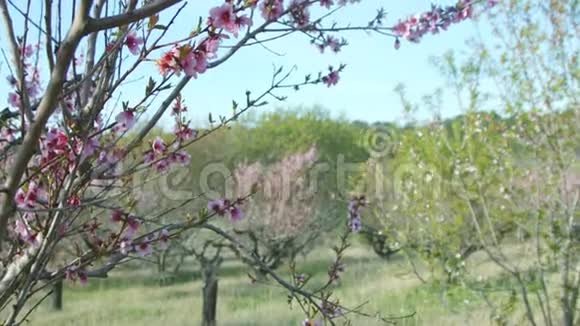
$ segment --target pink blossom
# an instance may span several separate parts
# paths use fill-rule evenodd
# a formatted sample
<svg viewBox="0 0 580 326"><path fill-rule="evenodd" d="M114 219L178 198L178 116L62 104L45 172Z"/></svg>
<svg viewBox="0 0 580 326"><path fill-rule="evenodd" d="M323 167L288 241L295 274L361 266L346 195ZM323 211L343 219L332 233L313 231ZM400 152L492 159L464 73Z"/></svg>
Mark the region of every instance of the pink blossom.
<svg viewBox="0 0 580 326"><path fill-rule="evenodd" d="M216 57L218 49L222 39L227 38L229 38L225 35L221 34L217 35L213 35L207 38L203 41L202 42L199 47L199 51L201 51L205 53L207 57L208 58L212 58Z"/></svg>
<svg viewBox="0 0 580 326"><path fill-rule="evenodd" d="M144 43L143 38L137 36L135 32L130 32L127 36L125 42L130 52L134 55L138 55L140 51L140 46Z"/></svg>
<svg viewBox="0 0 580 326"><path fill-rule="evenodd" d="M126 255L133 251L134 247L133 249L132 241L129 239L124 239L120 242L119 246L119 250L121 254Z"/></svg>
<svg viewBox="0 0 580 326"><path fill-rule="evenodd" d="M121 210L117 209L114 209L111 215L111 221L114 223L119 223L123 221L123 218L124 214Z"/></svg>
<svg viewBox="0 0 580 326"><path fill-rule="evenodd" d="M16 205L20 208L26 208L28 207L28 203L26 200L26 192L21 188L19 189L18 189L15 195L15 201Z"/></svg>
<svg viewBox="0 0 580 326"><path fill-rule="evenodd" d="M85 144L84 145L82 151L81 158L84 159L91 156L95 154L100 144L98 140L95 138L89 138Z"/></svg>
<svg viewBox="0 0 580 326"><path fill-rule="evenodd" d="M129 239L130 239L135 235L139 228L141 224L137 218L131 215L127 217L126 222L126 227L124 235L124 238Z"/></svg>
<svg viewBox="0 0 580 326"><path fill-rule="evenodd" d="M76 207L80 206L81 202L80 198L76 195L72 195L74 196L69 197L67 201L67 203L69 206Z"/></svg>
<svg viewBox="0 0 580 326"><path fill-rule="evenodd" d="M13 229L15 233L21 236L28 233L28 225L26 225L26 223L20 219L16 219L16 220L14 223L14 229Z"/></svg>
<svg viewBox="0 0 580 326"><path fill-rule="evenodd" d="M116 132L123 132L128 130L133 127L135 123L135 119L134 112L129 110L127 111L123 111L118 114L115 119L116 120L116 124L114 128L115 133Z"/></svg>
<svg viewBox="0 0 580 326"><path fill-rule="evenodd" d="M348 206L348 227L354 232L358 232L362 229L362 225L360 212L362 207L366 206L366 197L364 196L354 197L349 203Z"/></svg>
<svg viewBox="0 0 580 326"><path fill-rule="evenodd" d="M165 152L166 148L165 142L160 137L156 137L152 145L152 149L155 154L161 154Z"/></svg>
<svg viewBox="0 0 580 326"><path fill-rule="evenodd" d="M197 78L197 74L204 73L207 68L207 60L210 54L213 56L213 51L217 51L217 48L213 48L219 41L222 36L213 36L205 40L199 45L197 49L193 49L190 45L176 46L171 50L167 52L159 59L156 62L162 75L165 75L170 72L174 72L178 76L182 70L189 76Z"/></svg>
<svg viewBox="0 0 580 326"><path fill-rule="evenodd" d="M109 167L113 167L124 157L124 153L123 149L117 148L116 148L107 152L105 151L100 152L98 162L99 163L105 166Z"/></svg>
<svg viewBox="0 0 580 326"><path fill-rule="evenodd" d="M14 141L15 137L14 136L15 130L14 130L9 127L4 127L4 126L0 128L0 137L1 141L10 142Z"/></svg>
<svg viewBox="0 0 580 326"><path fill-rule="evenodd" d="M178 97L174 103L171 114L174 115L179 116L181 113L186 112L187 112L187 106L183 105L183 101L180 95Z"/></svg>
<svg viewBox="0 0 580 326"><path fill-rule="evenodd" d="M207 57L207 53L202 51L195 51L194 54L196 62L194 69L195 72L192 76L197 79L197 73L204 73L207 69L207 63L208 65Z"/></svg>
<svg viewBox="0 0 580 326"><path fill-rule="evenodd" d="M210 11L210 22L214 27L218 29L223 28L227 30L232 28L235 23L235 16L232 4L226 3L221 6L212 8Z"/></svg>
<svg viewBox="0 0 580 326"><path fill-rule="evenodd" d="M176 46L170 51L164 53L160 59L156 60L156 63L159 69L160 73L164 76L173 71L177 72L179 65L179 55L176 56L175 50L180 48Z"/></svg>
<svg viewBox="0 0 580 326"><path fill-rule="evenodd" d="M336 70L332 70L331 68L331 70L328 75L327 75L323 77L322 78L323 83L327 85L327 87L333 86L337 84L339 80L339 72Z"/></svg>
<svg viewBox="0 0 580 326"><path fill-rule="evenodd" d="M175 134L177 139L181 142L197 137L197 131L192 130L189 126L185 125L178 125L176 128Z"/></svg>
<svg viewBox="0 0 580 326"><path fill-rule="evenodd" d="M155 167L156 171L160 173L164 173L168 171L170 166L170 161L166 159L162 160L161 160L156 163L155 162Z"/></svg>
<svg viewBox="0 0 580 326"><path fill-rule="evenodd" d="M428 33L437 34L440 28L444 30L453 23L458 23L472 17L474 1L468 0L459 0L455 6L444 7L438 6L432 6L432 9L419 15L412 16L403 21L399 21L393 28L395 36L407 39L412 42L419 42L424 35ZM395 48L399 47L400 43L396 41Z"/></svg>
<svg viewBox="0 0 580 326"><path fill-rule="evenodd" d="M302 27L309 25L310 15L308 8L309 5L308 0L292 0L290 4L290 14L294 22L297 26Z"/></svg>
<svg viewBox="0 0 580 326"><path fill-rule="evenodd" d="M20 95L16 94L18 93L10 92L8 95L8 103L13 107L18 108L21 106L21 102Z"/></svg>
<svg viewBox="0 0 580 326"><path fill-rule="evenodd" d="M327 46L328 47L335 53L341 52L340 51L342 47L343 46L347 44L347 43L345 39L339 40L336 38L332 36L327 36L322 43L316 44L322 54Z"/></svg>
<svg viewBox="0 0 580 326"><path fill-rule="evenodd" d="M242 210L238 207L236 206L232 206L229 211L231 220L234 222L236 222L242 219L243 219L244 215Z"/></svg>
<svg viewBox="0 0 580 326"><path fill-rule="evenodd" d="M54 128L50 129L45 138L43 143L47 151L53 152L57 154L62 154L69 151L68 141L69 141L68 137L64 131Z"/></svg>
<svg viewBox="0 0 580 326"><path fill-rule="evenodd" d="M192 76L196 74L196 71L197 61L193 52L189 52L181 62L181 66L183 70L187 76Z"/></svg>
<svg viewBox="0 0 580 326"><path fill-rule="evenodd" d="M23 220L19 219L17 219L14 226L13 230L19 237L19 238L27 244L34 247L39 245L39 238L37 234L38 233L33 232L30 228Z"/></svg>
<svg viewBox="0 0 580 326"><path fill-rule="evenodd" d="M41 188L34 182L30 182L26 191L22 188L18 189L15 195L15 202L17 207L25 209L31 209L37 207L40 203L40 201L45 201L47 200L45 191Z"/></svg>
<svg viewBox="0 0 580 326"><path fill-rule="evenodd" d="M77 271L78 278L79 282L80 285L85 286L88 284L88 276L85 270L83 269L81 269Z"/></svg>
<svg viewBox="0 0 580 326"><path fill-rule="evenodd" d="M84 286L88 283L88 276L86 270L83 268L78 268L75 266L69 266L65 271L64 275L66 279L70 281L75 282L78 280L80 284Z"/></svg>
<svg viewBox="0 0 580 326"><path fill-rule="evenodd" d="M268 21L277 20L281 16L284 11L283 0L263 0L260 4L260 8L263 18Z"/></svg>
<svg viewBox="0 0 580 326"><path fill-rule="evenodd" d="M186 166L185 167L189 165L191 161L191 157L189 153L185 151L178 151L180 152L176 152L175 155L176 162L182 166Z"/></svg>
<svg viewBox="0 0 580 326"><path fill-rule="evenodd" d="M359 218L354 218L349 220L348 225L351 230L356 233L360 231L362 227L361 219Z"/></svg>
<svg viewBox="0 0 580 326"><path fill-rule="evenodd" d="M208 209L218 214L219 215L224 215L225 213L225 203L223 199L215 199L217 200L213 200L208 203Z"/></svg>
<svg viewBox="0 0 580 326"><path fill-rule="evenodd" d="M163 251L167 250L169 246L169 231L166 229L162 229L164 230L159 231L157 235L157 238L159 249Z"/></svg>
<svg viewBox="0 0 580 326"><path fill-rule="evenodd" d="M145 152L144 157L144 163L147 164L148 164L154 161L155 159L155 154L152 150L148 150L150 151Z"/></svg>
<svg viewBox="0 0 580 326"><path fill-rule="evenodd" d="M321 6L326 8L329 9L333 4L334 6L334 4L333 0L320 0L320 4Z"/></svg>
<svg viewBox="0 0 580 326"><path fill-rule="evenodd" d="M30 58L34 53L37 47L33 45L26 45L24 48L20 47L20 53L26 58Z"/></svg>
<svg viewBox="0 0 580 326"><path fill-rule="evenodd" d="M76 281L77 278L76 267L72 266L70 266L65 270L64 275L65 279L66 279L73 282Z"/></svg>
<svg viewBox="0 0 580 326"><path fill-rule="evenodd" d="M236 17L234 24L235 28L234 27L234 31L231 31L234 36L237 37L238 35L238 30L239 30L246 26L252 26L252 22L251 18L247 17L246 15L241 15L243 16Z"/></svg>
<svg viewBox="0 0 580 326"><path fill-rule="evenodd" d="M252 20L248 17L244 15L239 17L236 15L231 4L226 3L220 7L215 7L210 10L210 16L207 23L218 29L223 29L237 37L240 29L245 26L251 26Z"/></svg>
<svg viewBox="0 0 580 326"><path fill-rule="evenodd" d="M135 249L138 255L142 257L144 257L149 255L152 253L153 249L149 241L147 240L145 240L135 245Z"/></svg>

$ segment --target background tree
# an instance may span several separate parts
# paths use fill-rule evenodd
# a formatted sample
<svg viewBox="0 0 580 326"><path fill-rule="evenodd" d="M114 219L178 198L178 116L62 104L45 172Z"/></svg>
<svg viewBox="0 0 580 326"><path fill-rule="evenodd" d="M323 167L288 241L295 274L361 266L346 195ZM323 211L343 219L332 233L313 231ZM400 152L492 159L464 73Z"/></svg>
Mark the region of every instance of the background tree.
<svg viewBox="0 0 580 326"><path fill-rule="evenodd" d="M577 49L576 2L507 1L501 4L502 10L493 16L494 37L489 43L475 40L472 47L475 52L460 63L451 53L437 61L449 80L448 88L425 99L424 107L434 111L436 119L428 124L420 124L397 135L393 157L382 162L389 177L379 180L393 186L395 198L375 201L382 208L378 216L394 237L404 245L417 248L431 265L435 264L448 281L459 282L478 291L493 308L493 318L501 324L508 324L507 312L519 309L528 324L571 325L577 324L578 294L580 282L578 247L576 232L579 216L577 175L578 171L579 123ZM505 273L508 280L507 291L513 291L513 295L498 297L482 288L483 284L465 266L466 257L479 249ZM436 118L444 104L444 94L455 95L463 115L447 123ZM415 106L403 97L405 107L410 108Z"/></svg>

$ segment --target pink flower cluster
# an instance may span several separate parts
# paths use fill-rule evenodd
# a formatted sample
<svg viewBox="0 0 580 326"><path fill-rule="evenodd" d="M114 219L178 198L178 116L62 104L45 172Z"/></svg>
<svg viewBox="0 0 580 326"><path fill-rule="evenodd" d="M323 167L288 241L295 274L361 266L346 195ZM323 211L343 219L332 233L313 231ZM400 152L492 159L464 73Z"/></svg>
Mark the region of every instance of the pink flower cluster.
<svg viewBox="0 0 580 326"><path fill-rule="evenodd" d="M136 243L133 243L133 239L137 233L141 225L140 219L132 215L128 215L119 210L114 210L111 215L111 220L113 223L122 225L121 229L120 240L118 246L119 251L123 254L127 255L133 252L142 257L149 255L153 252L153 244L157 243L159 250L165 250L168 248L170 235L167 229L163 229L157 232L153 233Z"/></svg>
<svg viewBox="0 0 580 326"><path fill-rule="evenodd" d="M41 236L38 232L34 231L30 225L33 219L33 215L29 214L25 214L24 219L16 219L13 230L14 232L19 238L21 240L28 245L35 247L39 245L39 241Z"/></svg>
<svg viewBox="0 0 580 326"><path fill-rule="evenodd" d="M262 0L259 6L260 11L263 18L267 21L271 21L276 20L281 17L284 11L284 7L283 0Z"/></svg>
<svg viewBox="0 0 580 326"><path fill-rule="evenodd" d="M143 38L137 36L135 32L131 32L126 36L125 43L125 44L129 50L133 55L139 55L139 54L141 50L141 46L144 42Z"/></svg>
<svg viewBox="0 0 580 326"><path fill-rule="evenodd" d="M329 87L333 86L337 84L340 78L339 74L339 70L335 70L331 65L329 68L329 73L325 76L323 76L321 80L325 84Z"/></svg>
<svg viewBox="0 0 580 326"><path fill-rule="evenodd" d="M34 66L27 61L38 51L39 45L28 45L20 48L20 52L22 56L23 66L26 72L25 73L24 87L30 100L34 100L40 96L41 89L40 80L40 73L37 66ZM18 82L14 76L9 76L7 79L9 84L14 90L8 93L8 103L15 108L20 108L22 104L20 91L18 86Z"/></svg>
<svg viewBox="0 0 580 326"><path fill-rule="evenodd" d="M159 59L156 62L161 74L165 76L169 73L172 72L179 76L182 71L188 76L196 78L198 74L204 73L207 69L208 59L215 58L219 44L222 38L228 38L224 35L216 35L218 34L210 36L204 40L196 47L188 44L184 45L175 45L171 50L167 52Z"/></svg>
<svg viewBox="0 0 580 326"><path fill-rule="evenodd" d="M290 4L290 15L295 25L299 27L304 27L309 25L310 21L310 15L308 7L312 4L307 0L292 0Z"/></svg>
<svg viewBox="0 0 580 326"><path fill-rule="evenodd" d="M9 144L15 140L15 136L16 130L9 126L4 126L0 128L0 150L2 150L8 146Z"/></svg>
<svg viewBox="0 0 580 326"><path fill-rule="evenodd" d="M78 281L80 285L86 285L88 282L88 276L86 271L84 268L80 268L76 266L69 266L65 271L65 279L74 282Z"/></svg>
<svg viewBox="0 0 580 326"><path fill-rule="evenodd" d="M394 26L393 30L397 38L395 42L395 48L399 48L400 44L399 38L404 38L412 42L419 42L423 36L429 33L434 34L438 33L440 29L445 30L451 25L472 18L473 14L474 6L477 1L471 0L460 0L456 5L444 7L433 5L430 11L425 12L421 14L410 17ZM489 0L488 6L495 6L498 1L494 0Z"/></svg>
<svg viewBox="0 0 580 326"><path fill-rule="evenodd" d="M334 0L320 0L320 5L328 9L332 6L334 5ZM338 5L343 6L347 4L350 4L360 2L360 0L338 0Z"/></svg>
<svg viewBox="0 0 580 326"><path fill-rule="evenodd" d="M112 168L116 166L125 156L125 154L126 154L124 150L120 148L112 148L107 151L101 151L98 158L97 162L101 165L108 168Z"/></svg>
<svg viewBox="0 0 580 326"><path fill-rule="evenodd" d="M27 209L32 209L37 208L43 203L47 202L47 195L44 189L42 189L36 182L32 181L28 184L27 191L22 188L18 189L15 196L15 202L18 208Z"/></svg>
<svg viewBox="0 0 580 326"><path fill-rule="evenodd" d="M171 166L175 164L178 164L185 167L188 166L191 160L191 157L189 153L183 150L174 152L168 152L168 148L163 139L157 137L152 143L152 149L144 153L144 163L148 164L152 163L158 172L162 173L168 171Z"/></svg>
<svg viewBox="0 0 580 326"><path fill-rule="evenodd" d="M141 240L135 244L131 244L130 241L126 241L122 242L122 246L121 251L124 254L128 254L134 251L138 256L143 257L147 256L153 253L154 248L153 245L157 244L159 250L164 251L169 247L169 232L165 229L150 235Z"/></svg>
<svg viewBox="0 0 580 326"><path fill-rule="evenodd" d="M189 126L190 122L185 120L183 113L187 112L187 108L184 104L181 96L179 95L176 100L172 109L172 115L174 116L176 123L174 132L177 140L178 144L182 144L183 142L197 137L197 131L190 128Z"/></svg>
<svg viewBox="0 0 580 326"><path fill-rule="evenodd" d="M340 52L341 48L346 45L347 45L347 41L343 38L340 40L330 35L323 38L322 42L316 44L316 47L321 51L319 52L324 53L325 49L328 48L335 53L336 53ZM312 42L315 43L317 42Z"/></svg>
<svg viewBox="0 0 580 326"><path fill-rule="evenodd" d="M134 126L135 122L135 115L134 111L130 110L125 110L121 112L115 117L116 124L113 128L113 131L118 133L120 132L124 132L130 129Z"/></svg>
<svg viewBox="0 0 580 326"><path fill-rule="evenodd" d="M235 15L233 4L226 3L221 6L212 8L210 11L210 16L208 19L208 24L216 29L223 29L237 37L240 29L246 26L252 26L252 20L248 17L244 15L240 16Z"/></svg>
<svg viewBox="0 0 580 326"><path fill-rule="evenodd" d="M70 160L74 160L74 153L69 143L69 139L65 132L59 129L55 128L51 128L47 133L42 139L41 144L41 164L45 164L53 160L58 157L65 156Z"/></svg>
<svg viewBox="0 0 580 326"><path fill-rule="evenodd" d="M361 197L356 197L352 199L349 203L348 208L348 225L350 229L354 232L359 232L362 227L361 218L361 214L362 207L366 206L366 200L365 196L359 196Z"/></svg>
<svg viewBox="0 0 580 326"><path fill-rule="evenodd" d="M137 232L141 225L139 219L132 215L129 215L117 209L112 211L111 218L111 222L122 225L123 235L123 240L131 240Z"/></svg>
<svg viewBox="0 0 580 326"><path fill-rule="evenodd" d="M213 200L208 203L208 209L213 212L221 216L229 214L231 222L236 222L244 218L244 214L240 207L242 203L241 198L233 202L228 199L216 199L218 200Z"/></svg>

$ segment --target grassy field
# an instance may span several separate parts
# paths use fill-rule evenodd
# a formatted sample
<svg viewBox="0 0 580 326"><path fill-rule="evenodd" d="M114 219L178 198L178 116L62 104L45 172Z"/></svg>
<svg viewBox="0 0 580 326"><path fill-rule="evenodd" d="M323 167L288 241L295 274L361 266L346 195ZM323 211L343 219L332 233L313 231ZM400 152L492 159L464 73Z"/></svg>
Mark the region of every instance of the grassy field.
<svg viewBox="0 0 580 326"><path fill-rule="evenodd" d="M65 309L61 312L51 312L45 303L30 319L30 325L46 326L71 325L198 325L201 311L201 284L197 273L183 273L170 286L160 286L155 276L145 274L118 272L107 280L92 280L87 287L67 285L64 294ZM378 258L371 252L361 247L350 248L346 261L347 268L340 286L335 291L345 305L354 306L367 302L364 310L396 316L416 312L415 316L399 323L397 325L491 325L489 309L475 292L460 286L444 289L431 283L423 284L412 272L404 257L396 257L389 261ZM220 275L218 307L218 325L299 325L304 317L300 310L287 304L285 292L276 287L251 283L246 275L246 267L233 263L224 264ZM317 251L309 256L302 264L304 272L324 274L332 256L329 251ZM483 277L496 278L499 271L481 255L476 254L468 264L468 268L477 268ZM385 325L371 319L352 318L353 325Z"/></svg>

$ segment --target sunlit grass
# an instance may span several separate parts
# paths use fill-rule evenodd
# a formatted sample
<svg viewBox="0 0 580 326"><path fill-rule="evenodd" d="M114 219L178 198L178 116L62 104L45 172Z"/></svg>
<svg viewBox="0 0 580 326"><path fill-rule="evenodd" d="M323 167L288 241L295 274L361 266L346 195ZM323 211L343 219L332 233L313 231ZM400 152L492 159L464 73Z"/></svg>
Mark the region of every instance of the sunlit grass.
<svg viewBox="0 0 580 326"><path fill-rule="evenodd" d="M172 285L160 286L156 275L131 274L127 272L117 272L107 280L93 280L87 288L67 284L64 294L65 309L61 312L51 312L47 302L30 318L31 325L47 326L68 325L194 325L200 324L201 298L201 284L198 273L186 272L175 279ZM433 283L423 284L411 271L403 257L386 260L376 257L373 253L362 248L352 248L346 258L347 269L343 279L335 292L343 304L351 307L363 304L364 310L371 313L380 311L383 315L398 316L415 312L414 317L398 323L400 325L490 325L490 311L475 292L462 286L443 288ZM247 268L233 261L225 265L220 276L218 306L218 325L299 325L305 317L298 307L287 305L287 293L275 286L251 283L247 275ZM313 282L321 282L332 256L328 251L317 251L299 264L304 272L320 275ZM488 277L499 272L481 256L476 256L477 264ZM352 317L353 325L385 325L373 319ZM287 274L285 268L281 268L280 273Z"/></svg>

